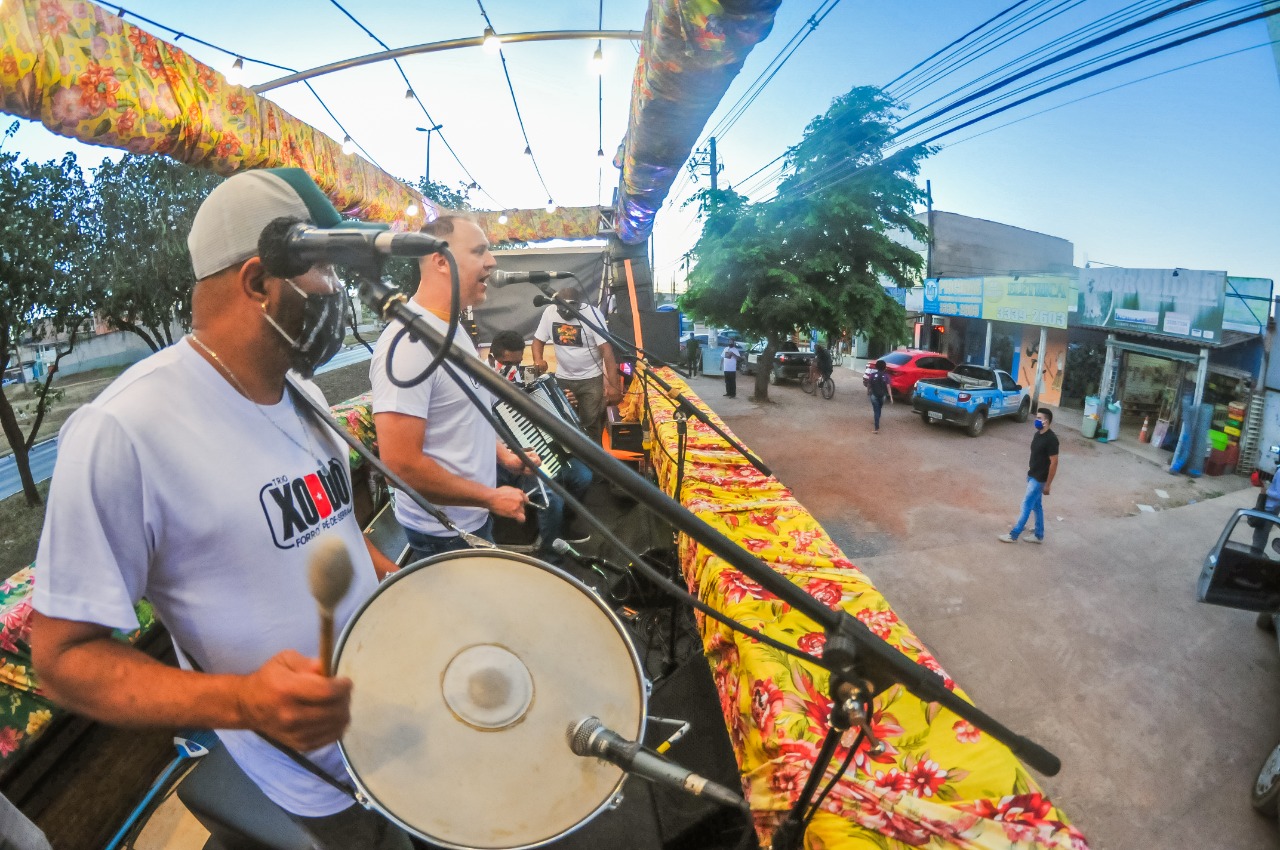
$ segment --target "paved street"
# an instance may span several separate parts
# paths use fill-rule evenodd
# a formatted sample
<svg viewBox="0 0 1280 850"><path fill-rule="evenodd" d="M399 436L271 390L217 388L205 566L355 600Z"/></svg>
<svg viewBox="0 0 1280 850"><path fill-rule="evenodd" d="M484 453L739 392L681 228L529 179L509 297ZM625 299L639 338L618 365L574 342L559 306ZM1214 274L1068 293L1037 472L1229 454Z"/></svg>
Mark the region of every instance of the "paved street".
<svg viewBox="0 0 1280 850"><path fill-rule="evenodd" d="M37 483L45 481L52 475L57 453L56 436L52 436L48 439L40 442L34 446L30 455L32 473ZM21 492L22 488L15 460L11 454L0 459L0 500ZM316 371L318 375L323 374L362 362L367 361L370 357L369 353L364 347L357 344L341 351L328 363Z"/></svg>
<svg viewBox="0 0 1280 850"><path fill-rule="evenodd" d="M881 435L872 435L870 407L856 373L836 370L837 394L831 402L805 395L794 385L770 387L772 405L755 404L741 383L737 399L725 399L719 378L695 378L694 387L772 467L884 593L899 615L919 634L976 704L1006 725L1046 746L1063 760L1062 772L1041 782L1099 850L1150 848L1264 849L1277 846L1277 827L1254 814L1247 799L1255 771L1280 735L1280 657L1275 638L1256 629L1252 613L1198 604L1193 597L1202 560L1233 508L1252 505L1255 493L1238 477L1190 479L1168 475L1163 467L1116 444L1103 445L1080 438L1076 414L1063 413L1057 428L1062 444L1060 472L1046 501L1048 524L1045 545L1000 543L1019 509L1032 430L1031 423L995 422L976 440L955 428L927 427L902 403L886 408Z"/></svg>

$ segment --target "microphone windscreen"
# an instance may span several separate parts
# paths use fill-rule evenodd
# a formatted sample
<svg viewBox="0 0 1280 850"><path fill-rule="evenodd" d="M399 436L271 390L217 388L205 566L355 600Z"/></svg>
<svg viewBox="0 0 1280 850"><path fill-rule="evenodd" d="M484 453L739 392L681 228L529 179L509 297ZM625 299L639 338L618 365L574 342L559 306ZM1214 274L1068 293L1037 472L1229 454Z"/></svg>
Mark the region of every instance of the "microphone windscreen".
<svg viewBox="0 0 1280 850"><path fill-rule="evenodd" d="M345 595L350 586L353 575L352 561L346 544L337 534L325 534L316 539L312 545L313 549L309 563L309 579L311 592L321 610L332 612Z"/></svg>
<svg viewBox="0 0 1280 850"><path fill-rule="evenodd" d="M274 277L289 278L304 275L311 267L311 263L297 259L290 253L288 239L291 229L304 221L295 217L280 217L271 221L260 234L258 244L258 254L267 272Z"/></svg>
<svg viewBox="0 0 1280 850"><path fill-rule="evenodd" d="M563 538L557 538L552 541L551 547L554 552L558 554L568 554L569 545Z"/></svg>
<svg viewBox="0 0 1280 850"><path fill-rule="evenodd" d="M571 722L566 731L566 738L573 753L580 756L585 756L590 754L589 745L590 739L593 733L603 725L596 716L589 716L579 721Z"/></svg>

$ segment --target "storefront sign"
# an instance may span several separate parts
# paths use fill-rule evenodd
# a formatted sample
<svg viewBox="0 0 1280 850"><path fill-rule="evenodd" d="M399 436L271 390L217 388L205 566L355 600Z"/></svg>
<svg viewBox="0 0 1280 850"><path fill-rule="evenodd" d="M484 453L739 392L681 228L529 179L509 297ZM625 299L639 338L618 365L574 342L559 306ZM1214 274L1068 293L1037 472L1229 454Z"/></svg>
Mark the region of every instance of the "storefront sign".
<svg viewBox="0 0 1280 850"><path fill-rule="evenodd" d="M1226 273L1213 271L1112 268L1086 268L1079 271L1079 314L1081 323L1094 327L1144 332L1186 339L1220 340L1223 324Z"/></svg>
<svg viewBox="0 0 1280 850"><path fill-rule="evenodd" d="M1034 274L1035 275L988 276L983 278L983 292L982 319L1065 329L1068 325L1071 285L1070 277L1062 275Z"/></svg>
<svg viewBox="0 0 1280 850"><path fill-rule="evenodd" d="M981 318L983 302L983 278L931 278L924 281L923 312L934 315L973 318Z"/></svg>
<svg viewBox="0 0 1280 850"><path fill-rule="evenodd" d="M1273 283L1270 279L1233 277L1227 276L1226 293L1224 301L1223 329L1255 334L1263 334L1270 314L1273 290Z"/></svg>
<svg viewBox="0 0 1280 850"><path fill-rule="evenodd" d="M1022 275L929 279L924 284L924 312L942 316L952 316L1060 328L1066 328L1070 302L1071 278L1060 275Z"/></svg>

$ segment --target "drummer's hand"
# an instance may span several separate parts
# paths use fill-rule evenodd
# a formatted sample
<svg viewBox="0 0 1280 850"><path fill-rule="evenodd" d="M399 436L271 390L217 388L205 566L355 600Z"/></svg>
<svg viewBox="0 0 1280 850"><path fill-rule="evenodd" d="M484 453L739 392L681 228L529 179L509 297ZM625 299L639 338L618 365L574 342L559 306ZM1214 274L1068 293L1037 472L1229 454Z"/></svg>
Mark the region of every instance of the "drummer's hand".
<svg viewBox="0 0 1280 850"><path fill-rule="evenodd" d="M525 521L525 506L527 499L525 492L517 487L503 486L494 489L491 496L488 507L492 513L521 522Z"/></svg>
<svg viewBox="0 0 1280 850"><path fill-rule="evenodd" d="M246 726L303 753L338 741L350 721L351 680L344 677L329 678L322 675L319 660L305 657L294 650L284 650L271 658L257 670L245 677L244 687L238 698Z"/></svg>
<svg viewBox="0 0 1280 850"><path fill-rule="evenodd" d="M534 365L538 375L545 374L548 370L549 366L545 359L534 359Z"/></svg>
<svg viewBox="0 0 1280 850"><path fill-rule="evenodd" d="M621 402L623 397L623 393L620 381L605 383L604 394L604 398L606 405L615 405Z"/></svg>
<svg viewBox="0 0 1280 850"><path fill-rule="evenodd" d="M563 391L566 398L570 404L577 408L578 404L576 397L572 391L565 388Z"/></svg>

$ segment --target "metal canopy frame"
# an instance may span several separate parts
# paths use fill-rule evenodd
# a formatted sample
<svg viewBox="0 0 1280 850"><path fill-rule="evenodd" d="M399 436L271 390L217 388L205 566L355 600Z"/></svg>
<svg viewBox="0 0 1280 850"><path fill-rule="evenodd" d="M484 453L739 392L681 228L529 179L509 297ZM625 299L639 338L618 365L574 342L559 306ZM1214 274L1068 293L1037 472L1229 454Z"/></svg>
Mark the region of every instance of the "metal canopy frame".
<svg viewBox="0 0 1280 850"><path fill-rule="evenodd" d="M483 46L486 35L428 43L378 52L342 60L284 76L252 87L253 92L260 94L294 83L345 70L414 55L464 48ZM552 31L513 33L496 36L502 44L572 40L593 40L606 39L638 41L643 37L643 32L630 30L557 30Z"/></svg>

